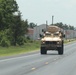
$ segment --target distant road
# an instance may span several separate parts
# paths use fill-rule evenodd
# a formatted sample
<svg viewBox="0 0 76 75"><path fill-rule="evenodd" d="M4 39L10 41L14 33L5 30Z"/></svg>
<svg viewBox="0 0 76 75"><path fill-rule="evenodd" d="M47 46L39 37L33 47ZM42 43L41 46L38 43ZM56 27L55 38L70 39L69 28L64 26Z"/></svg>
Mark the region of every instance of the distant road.
<svg viewBox="0 0 76 75"><path fill-rule="evenodd" d="M76 44L75 42L70 44L69 44L64 47L64 55L58 55L58 52L56 51L48 51L47 55L41 55L39 52L32 54L16 57L3 59L0 59L0 75L76 75Z"/></svg>

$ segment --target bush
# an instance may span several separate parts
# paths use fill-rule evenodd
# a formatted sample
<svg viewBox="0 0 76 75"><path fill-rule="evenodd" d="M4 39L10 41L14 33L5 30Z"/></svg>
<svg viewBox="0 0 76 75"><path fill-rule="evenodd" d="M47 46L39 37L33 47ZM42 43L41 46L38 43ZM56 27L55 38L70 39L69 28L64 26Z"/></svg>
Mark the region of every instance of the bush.
<svg viewBox="0 0 76 75"><path fill-rule="evenodd" d="M20 37L17 39L17 43L19 46L24 45L24 37Z"/></svg>
<svg viewBox="0 0 76 75"><path fill-rule="evenodd" d="M10 45L9 42L3 39L4 40L2 40L0 45L3 47L8 47Z"/></svg>
<svg viewBox="0 0 76 75"><path fill-rule="evenodd" d="M4 47L8 47L10 44L9 40L7 38L6 32L2 31L0 33L0 46Z"/></svg>
<svg viewBox="0 0 76 75"><path fill-rule="evenodd" d="M31 37L27 36L27 39L30 40L30 38Z"/></svg>

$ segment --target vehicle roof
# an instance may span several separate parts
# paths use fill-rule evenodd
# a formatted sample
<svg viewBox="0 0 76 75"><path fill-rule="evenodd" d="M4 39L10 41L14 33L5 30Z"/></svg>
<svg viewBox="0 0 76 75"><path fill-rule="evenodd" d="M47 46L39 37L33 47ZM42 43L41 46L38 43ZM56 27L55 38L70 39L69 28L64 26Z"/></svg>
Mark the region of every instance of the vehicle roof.
<svg viewBox="0 0 76 75"><path fill-rule="evenodd" d="M48 29L47 30L52 33L59 32L57 31L62 31L62 29L57 26L48 26Z"/></svg>

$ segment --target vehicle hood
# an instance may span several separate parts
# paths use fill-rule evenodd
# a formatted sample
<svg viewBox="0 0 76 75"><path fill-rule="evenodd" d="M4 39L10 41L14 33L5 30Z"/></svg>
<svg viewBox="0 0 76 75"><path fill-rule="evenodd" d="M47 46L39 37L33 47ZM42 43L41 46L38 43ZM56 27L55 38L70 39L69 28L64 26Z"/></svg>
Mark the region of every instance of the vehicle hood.
<svg viewBox="0 0 76 75"><path fill-rule="evenodd" d="M45 37L40 40L44 41L61 41L61 38L59 37Z"/></svg>

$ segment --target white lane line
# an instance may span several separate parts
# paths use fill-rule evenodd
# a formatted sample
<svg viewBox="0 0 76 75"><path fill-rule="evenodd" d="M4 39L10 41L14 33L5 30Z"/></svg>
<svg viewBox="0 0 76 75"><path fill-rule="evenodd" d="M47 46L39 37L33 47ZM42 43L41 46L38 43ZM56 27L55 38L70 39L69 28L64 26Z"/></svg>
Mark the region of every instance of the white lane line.
<svg viewBox="0 0 76 75"><path fill-rule="evenodd" d="M38 53L36 54L30 55L18 57L11 58L0 60L0 62L2 62L6 61L19 59L29 57L38 55Z"/></svg>
<svg viewBox="0 0 76 75"><path fill-rule="evenodd" d="M55 62L57 59L54 59Z"/></svg>

